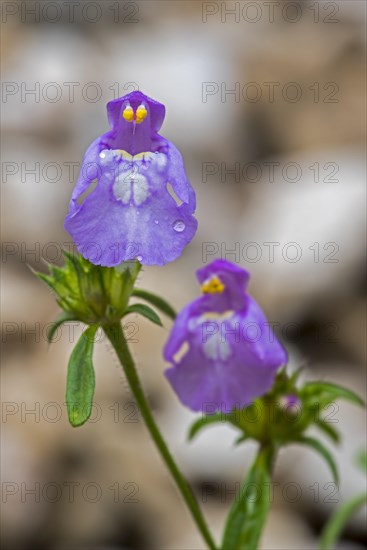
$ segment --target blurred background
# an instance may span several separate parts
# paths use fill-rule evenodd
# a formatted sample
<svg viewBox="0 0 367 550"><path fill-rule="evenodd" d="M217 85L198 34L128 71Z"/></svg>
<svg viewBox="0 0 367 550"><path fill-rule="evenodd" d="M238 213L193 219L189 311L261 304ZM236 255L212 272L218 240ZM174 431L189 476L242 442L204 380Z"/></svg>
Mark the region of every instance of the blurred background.
<svg viewBox="0 0 367 550"><path fill-rule="evenodd" d="M362 395L366 393L365 190L365 3L361 1L302 2L96 1L62 2L2 1L2 369L2 532L4 548L24 550L125 549L200 549L204 546L146 431L111 348L103 338L95 345L96 403L93 420L77 430L68 425L64 401L67 360L82 326L65 327L56 343L48 347L44 333L59 311L51 294L34 278L27 265L43 270L42 258L61 263L61 248L71 241L62 224L85 148L108 128L105 103L136 88L165 104L168 111L161 133L179 147L197 195L199 231L180 259L164 268L144 268L138 284L165 296L178 309L199 294L194 270L218 256L236 262L251 271L250 291L268 315L289 352L291 367L304 366L304 379L321 378L344 384ZM147 393L159 423L201 503L214 533L219 536L234 493L256 449L252 445L233 447L235 434L228 426L210 428L191 444L186 443L187 427L195 417L180 404L163 376L165 366L161 351L171 325L166 319L164 330L132 317L131 346ZM301 448L290 448L278 458L271 513L260 547L264 549L314 549L322 526L338 505L363 489L367 482L354 463L357 453L366 446L366 413L342 402L327 413L345 435L336 453L342 481L338 491L331 482L330 475L318 456ZM366 535L365 509L349 523L338 548L363 548Z"/></svg>

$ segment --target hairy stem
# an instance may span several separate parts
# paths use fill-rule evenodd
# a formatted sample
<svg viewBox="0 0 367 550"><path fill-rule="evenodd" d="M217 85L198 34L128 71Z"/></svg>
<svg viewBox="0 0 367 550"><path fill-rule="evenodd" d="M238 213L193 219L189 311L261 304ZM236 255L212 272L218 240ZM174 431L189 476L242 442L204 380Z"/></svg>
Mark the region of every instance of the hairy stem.
<svg viewBox="0 0 367 550"><path fill-rule="evenodd" d="M176 464L160 431L155 421L144 393L130 352L122 329L120 323L116 323L109 325L105 325L103 329L115 350L122 366L134 397L139 407L142 416L153 440L162 458L169 470L182 496L188 507L195 522L207 545L210 550L216 550L216 546L202 514L196 498L193 493L188 483Z"/></svg>

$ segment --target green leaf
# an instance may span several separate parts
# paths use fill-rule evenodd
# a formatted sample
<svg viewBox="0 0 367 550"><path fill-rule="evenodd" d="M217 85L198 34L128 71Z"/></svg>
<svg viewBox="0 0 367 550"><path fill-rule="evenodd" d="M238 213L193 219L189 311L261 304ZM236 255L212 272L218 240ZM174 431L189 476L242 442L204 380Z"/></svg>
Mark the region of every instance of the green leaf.
<svg viewBox="0 0 367 550"><path fill-rule="evenodd" d="M322 394L327 394L333 399L341 398L347 400L356 404L360 406L365 406L365 402L355 393L347 388L328 382L309 382L304 385L301 391L305 394L315 396Z"/></svg>
<svg viewBox="0 0 367 550"><path fill-rule="evenodd" d="M124 316L130 313L136 313L141 315L145 317L154 323L160 326L163 326L161 321L159 317L155 311L148 306L143 304L134 304L130 306L125 310Z"/></svg>
<svg viewBox="0 0 367 550"><path fill-rule="evenodd" d="M242 435L236 439L234 443L236 446L244 442L250 438L248 435L244 434L245 435Z"/></svg>
<svg viewBox="0 0 367 550"><path fill-rule="evenodd" d="M333 441L338 444L340 440L340 435L338 431L328 422L325 421L325 420L319 419L315 421L315 425L326 435Z"/></svg>
<svg viewBox="0 0 367 550"><path fill-rule="evenodd" d="M303 372L305 368L303 365L302 367L300 367L292 373L289 380L291 384L295 385L297 382L300 376Z"/></svg>
<svg viewBox="0 0 367 550"><path fill-rule="evenodd" d="M75 316L68 313L62 313L47 330L47 337L48 343L52 343L53 339L54 336L60 326L64 323L70 321L77 321L76 317Z"/></svg>
<svg viewBox="0 0 367 550"><path fill-rule="evenodd" d="M320 550L327 550L335 547L336 542L348 521L355 513L367 503L367 494L362 494L346 502L339 507L334 515L330 519L326 525L322 533L320 543Z"/></svg>
<svg viewBox="0 0 367 550"><path fill-rule="evenodd" d="M75 287L79 286L76 277L72 276L69 271L67 272L65 268L60 268L51 264L47 263L49 274L45 274L41 272L36 271L29 266L29 267L33 274L51 288L54 293L59 296L63 296L67 293L75 294Z"/></svg>
<svg viewBox="0 0 367 550"><path fill-rule="evenodd" d="M333 457L327 448L317 440L310 437L302 436L293 442L296 442L307 445L316 451L324 458L331 470L335 483L338 484L339 482L339 478L336 464Z"/></svg>
<svg viewBox="0 0 367 550"><path fill-rule="evenodd" d="M357 462L362 471L366 472L367 474L367 453L365 450L361 450L363 451L360 451L357 458Z"/></svg>
<svg viewBox="0 0 367 550"><path fill-rule="evenodd" d="M169 303L162 298L150 292L140 289L135 289L132 293L133 296L136 296L150 303L159 309L163 313L173 320L175 320L176 316L175 310L171 307Z"/></svg>
<svg viewBox="0 0 367 550"><path fill-rule="evenodd" d="M42 281L48 286L52 289L51 290L55 292L55 283L53 278L49 275L44 274L36 271L31 268L32 271L34 275Z"/></svg>
<svg viewBox="0 0 367 550"><path fill-rule="evenodd" d="M70 286L70 277L68 273L65 269L66 268L60 268L51 264L50 263L48 267L49 269L50 275L58 285L59 286L63 286L72 290Z"/></svg>
<svg viewBox="0 0 367 550"><path fill-rule="evenodd" d="M65 260L66 266L73 270L77 273L81 271L81 267L83 259L82 257L72 252L68 251L64 248L63 253Z"/></svg>
<svg viewBox="0 0 367 550"><path fill-rule="evenodd" d="M88 328L81 336L76 345L70 357L68 365L66 400L69 420L72 426L76 427L85 423L91 415L95 383L95 378L92 360L92 356L94 344L94 337L98 328L97 324Z"/></svg>
<svg viewBox="0 0 367 550"><path fill-rule="evenodd" d="M216 414L204 416L193 423L190 428L188 435L188 440L192 440L197 434L200 431L207 426L216 423L222 423L226 420L222 413L216 413Z"/></svg>
<svg viewBox="0 0 367 550"><path fill-rule="evenodd" d="M227 550L231 549L242 550L255 550L257 549L260 536L267 517L270 505L269 490L271 479L271 464L274 452L272 448L268 448L259 451L258 455L249 472L246 477L241 489L241 493L233 504L227 519L223 540L221 548Z"/></svg>

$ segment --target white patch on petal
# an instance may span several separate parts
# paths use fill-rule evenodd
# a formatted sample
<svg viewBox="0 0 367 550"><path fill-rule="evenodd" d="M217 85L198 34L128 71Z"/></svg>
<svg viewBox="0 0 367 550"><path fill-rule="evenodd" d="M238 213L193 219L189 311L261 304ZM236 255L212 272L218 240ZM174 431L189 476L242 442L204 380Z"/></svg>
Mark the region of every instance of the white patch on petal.
<svg viewBox="0 0 367 550"><path fill-rule="evenodd" d="M100 159L99 161L100 165L106 167L106 176L110 170L114 177L113 192L116 199L126 205L133 203L137 206L141 206L148 198L150 193L148 179L144 174L149 174L149 177L154 179L154 173L161 172L165 170L167 163L167 157L164 153L143 152L133 156L123 150L111 150L105 149L99 155Z"/></svg>
<svg viewBox="0 0 367 550"><path fill-rule="evenodd" d="M116 199L121 201L125 204L129 204L132 197L136 205L139 206L149 197L149 188L147 180L143 175L139 173L135 163L132 167L124 168L117 176L113 185L113 191Z"/></svg>
<svg viewBox="0 0 367 550"><path fill-rule="evenodd" d="M221 331L216 332L218 333L211 335L213 336L208 337L207 341L203 343L203 349L204 353L209 359L216 360L220 359L224 361L228 359L232 353L231 348L229 344L223 336L222 338Z"/></svg>
<svg viewBox="0 0 367 550"><path fill-rule="evenodd" d="M126 171L121 173L117 176L113 185L113 191L116 199L121 201L125 204L129 204L132 192L132 176L131 171Z"/></svg>
<svg viewBox="0 0 367 550"><path fill-rule="evenodd" d="M138 173L134 181L133 185L133 189L134 203L138 206L145 202L149 195L149 188L148 183L145 177Z"/></svg>
<svg viewBox="0 0 367 550"><path fill-rule="evenodd" d="M226 361L232 354L232 350L227 338L228 329L226 327L226 322L229 322L231 327L234 320L234 310L229 310L221 313L215 312L206 312L200 316L189 321L189 330L193 332L198 329L199 325L201 328L201 335L204 353L209 359Z"/></svg>
<svg viewBox="0 0 367 550"><path fill-rule="evenodd" d="M175 363L179 363L182 359L187 353L189 349L189 345L185 340L177 352L175 353L174 358Z"/></svg>
<svg viewBox="0 0 367 550"><path fill-rule="evenodd" d="M167 156L162 153L156 153L155 156L155 163L157 167L158 171L162 172L166 167L167 163Z"/></svg>
<svg viewBox="0 0 367 550"><path fill-rule="evenodd" d="M99 155L100 161L99 161L102 166L108 166L114 159L115 155L113 150L104 149L106 150L101 151Z"/></svg>

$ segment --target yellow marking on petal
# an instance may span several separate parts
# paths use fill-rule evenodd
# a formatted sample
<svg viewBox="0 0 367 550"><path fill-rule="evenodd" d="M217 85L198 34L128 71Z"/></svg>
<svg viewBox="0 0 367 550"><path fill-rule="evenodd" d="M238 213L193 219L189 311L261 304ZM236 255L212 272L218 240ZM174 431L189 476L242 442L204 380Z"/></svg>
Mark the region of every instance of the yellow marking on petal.
<svg viewBox="0 0 367 550"><path fill-rule="evenodd" d="M134 113L133 108L129 105L127 105L124 110L122 115L125 120L129 122L132 122L134 118Z"/></svg>
<svg viewBox="0 0 367 550"><path fill-rule="evenodd" d="M134 155L133 160L136 161L140 161L144 160L145 161L155 158L155 154L151 152L144 152Z"/></svg>
<svg viewBox="0 0 367 550"><path fill-rule="evenodd" d="M140 123L144 121L148 113L144 105L142 103L137 109L135 115L136 113L136 123L140 124Z"/></svg>
<svg viewBox="0 0 367 550"><path fill-rule="evenodd" d="M213 294L217 293L221 293L225 290L225 286L219 278L218 276L215 276L209 279L210 280L205 281L201 288L203 293L209 293Z"/></svg>
<svg viewBox="0 0 367 550"><path fill-rule="evenodd" d="M228 310L226 311L221 313L213 311L203 313L200 318L203 322L210 320L212 320L223 321L227 319L231 319L234 315L234 310Z"/></svg>
<svg viewBox="0 0 367 550"><path fill-rule="evenodd" d="M148 151L149 152L144 152L136 154L137 155L132 155L125 151L120 149L116 149L115 152L120 155L123 160L126 160L134 162L137 161L141 161L145 160L146 161L154 159L157 156L153 153Z"/></svg>
<svg viewBox="0 0 367 550"><path fill-rule="evenodd" d="M117 149L113 151L120 155L122 159L132 161L134 157L130 154L124 150L118 149Z"/></svg>

